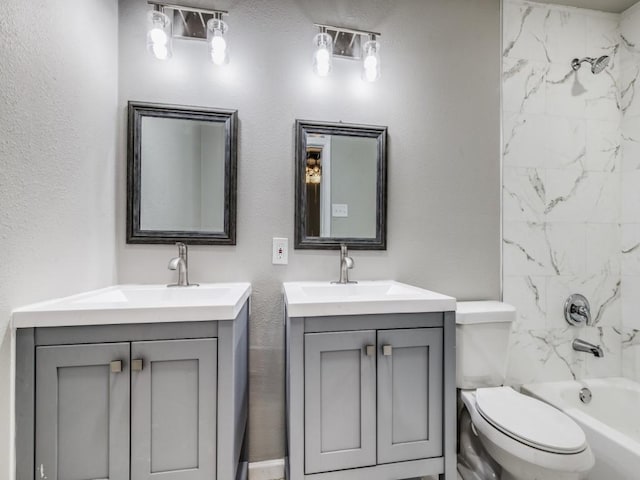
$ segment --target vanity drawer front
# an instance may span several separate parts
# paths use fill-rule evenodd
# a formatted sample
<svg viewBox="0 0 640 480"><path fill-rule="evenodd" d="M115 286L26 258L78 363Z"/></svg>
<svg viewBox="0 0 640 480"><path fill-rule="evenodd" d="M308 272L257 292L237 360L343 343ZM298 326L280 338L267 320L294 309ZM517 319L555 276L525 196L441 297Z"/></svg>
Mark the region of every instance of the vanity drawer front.
<svg viewBox="0 0 640 480"><path fill-rule="evenodd" d="M104 344L38 347L36 351L36 420L35 443L36 478L59 479L96 478L112 480L129 480L129 390L130 386L129 365L129 343Z"/></svg>
<svg viewBox="0 0 640 480"><path fill-rule="evenodd" d="M443 407L442 402L443 380L443 328L423 328L421 329L383 330L378 331L378 464L442 456L442 419Z"/></svg>
<svg viewBox="0 0 640 480"><path fill-rule="evenodd" d="M136 480L154 479L173 480L216 480L217 344L216 338L187 340L136 342L131 344L132 371L131 384L131 479Z"/></svg>
<svg viewBox="0 0 640 480"><path fill-rule="evenodd" d="M376 358L375 354L376 334L375 330L306 334L304 339L305 453L305 474L376 465L376 424L375 401L376 381L375 368Z"/></svg>

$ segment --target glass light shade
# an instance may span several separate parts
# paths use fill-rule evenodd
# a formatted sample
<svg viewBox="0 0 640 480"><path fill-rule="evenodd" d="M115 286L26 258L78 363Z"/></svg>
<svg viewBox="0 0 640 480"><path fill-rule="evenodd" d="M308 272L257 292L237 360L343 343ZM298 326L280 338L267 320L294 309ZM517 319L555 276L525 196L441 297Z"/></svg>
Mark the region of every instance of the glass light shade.
<svg viewBox="0 0 640 480"><path fill-rule="evenodd" d="M375 40L368 40L363 47L363 64L362 79L368 82L373 82L379 79L380 75L380 54L379 56L380 44Z"/></svg>
<svg viewBox="0 0 640 480"><path fill-rule="evenodd" d="M207 41L209 45L209 51L211 60L214 64L219 66L227 64L229 61L229 51L225 35L228 29L227 24L222 20L218 18L212 18L207 23Z"/></svg>
<svg viewBox="0 0 640 480"><path fill-rule="evenodd" d="M166 60L172 56L172 24L170 18L162 12L155 10L148 12L147 21L147 50L155 57L160 60Z"/></svg>
<svg viewBox="0 0 640 480"><path fill-rule="evenodd" d="M313 69L316 74L323 77L328 75L331 71L333 54L333 41L330 35L324 32L321 32L316 35L313 40L313 44L315 48L313 56Z"/></svg>

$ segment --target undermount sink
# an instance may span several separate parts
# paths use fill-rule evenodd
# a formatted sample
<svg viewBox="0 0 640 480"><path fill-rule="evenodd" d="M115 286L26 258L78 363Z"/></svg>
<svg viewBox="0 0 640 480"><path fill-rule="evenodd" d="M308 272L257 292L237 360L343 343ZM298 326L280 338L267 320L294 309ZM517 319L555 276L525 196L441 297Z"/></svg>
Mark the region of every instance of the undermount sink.
<svg viewBox="0 0 640 480"><path fill-rule="evenodd" d="M293 317L302 317L367 314L449 311L455 311L455 298L395 281L364 281L350 284L334 284L327 282L287 282L283 284L288 316Z"/></svg>
<svg viewBox="0 0 640 480"><path fill-rule="evenodd" d="M109 324L221 320L232 320L236 318L242 306L251 293L251 285L247 283L217 283L186 287L168 287L164 285L119 285L34 304L13 311L13 328L40 327L67 325L88 325Z"/></svg>

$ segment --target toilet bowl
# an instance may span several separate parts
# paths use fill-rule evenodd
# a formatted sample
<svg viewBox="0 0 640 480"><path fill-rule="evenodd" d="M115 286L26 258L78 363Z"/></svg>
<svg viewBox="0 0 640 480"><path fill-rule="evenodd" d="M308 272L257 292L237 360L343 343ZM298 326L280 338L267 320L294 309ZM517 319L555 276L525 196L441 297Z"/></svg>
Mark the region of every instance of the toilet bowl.
<svg viewBox="0 0 640 480"><path fill-rule="evenodd" d="M470 415L472 432L479 438L484 451L472 452L473 456L489 455L502 471L500 480L578 480L586 478L595 464L595 460L582 429L568 416L551 406L531 397L518 393L514 388L501 386L504 381L508 340L511 322L515 319L515 308L500 302L458 302L456 320L457 344L457 385L460 389L460 396ZM468 454L466 446L461 445L461 457ZM497 478L499 471L491 478ZM462 457L461 466L466 461Z"/></svg>
<svg viewBox="0 0 640 480"><path fill-rule="evenodd" d="M572 419L558 410L538 400L521 394L509 387L481 388L475 391L461 391L461 397L471 416L473 424L482 444L489 454L503 469L502 480L510 479L527 480L577 480L585 478L594 465L594 457L587 443L584 432Z"/></svg>

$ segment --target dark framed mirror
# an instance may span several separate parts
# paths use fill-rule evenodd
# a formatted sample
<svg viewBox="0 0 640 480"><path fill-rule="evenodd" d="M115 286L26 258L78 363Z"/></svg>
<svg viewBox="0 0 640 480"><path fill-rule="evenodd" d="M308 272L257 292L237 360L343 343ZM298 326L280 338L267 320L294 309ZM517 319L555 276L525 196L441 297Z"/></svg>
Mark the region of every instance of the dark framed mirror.
<svg viewBox="0 0 640 480"><path fill-rule="evenodd" d="M336 249L343 243L352 249L386 250L386 145L387 127L363 125L296 120L295 197L295 249Z"/></svg>
<svg viewBox="0 0 640 480"><path fill-rule="evenodd" d="M127 213L127 243L167 244L182 241L192 244L212 244L235 245L236 227L237 116L236 110L226 110L136 102L129 102L128 109Z"/></svg>

